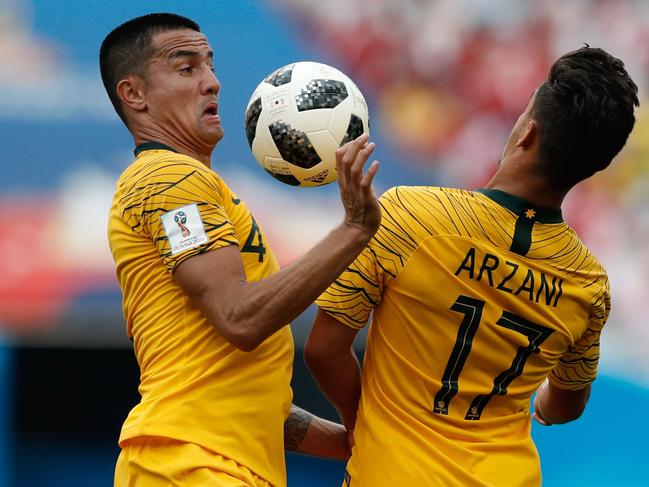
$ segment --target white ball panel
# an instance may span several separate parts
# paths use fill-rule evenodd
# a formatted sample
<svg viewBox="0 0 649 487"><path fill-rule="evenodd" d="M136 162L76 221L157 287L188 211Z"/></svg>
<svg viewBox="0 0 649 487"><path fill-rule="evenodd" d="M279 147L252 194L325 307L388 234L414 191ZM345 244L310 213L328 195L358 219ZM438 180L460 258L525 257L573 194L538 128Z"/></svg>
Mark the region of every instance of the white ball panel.
<svg viewBox="0 0 649 487"><path fill-rule="evenodd" d="M338 142L342 140L347 130L350 118L352 113L353 101L351 97L349 97L332 110L331 118L329 122L328 129L334 139Z"/></svg>
<svg viewBox="0 0 649 487"><path fill-rule="evenodd" d="M317 109L300 112L295 113L293 117L287 118L284 120L294 128L304 132L312 132L322 130L327 130L333 110L326 108L321 109Z"/></svg>
<svg viewBox="0 0 649 487"><path fill-rule="evenodd" d="M309 132L307 135L323 162L325 162L335 168L335 153L338 148L338 144L327 129L315 132Z"/></svg>

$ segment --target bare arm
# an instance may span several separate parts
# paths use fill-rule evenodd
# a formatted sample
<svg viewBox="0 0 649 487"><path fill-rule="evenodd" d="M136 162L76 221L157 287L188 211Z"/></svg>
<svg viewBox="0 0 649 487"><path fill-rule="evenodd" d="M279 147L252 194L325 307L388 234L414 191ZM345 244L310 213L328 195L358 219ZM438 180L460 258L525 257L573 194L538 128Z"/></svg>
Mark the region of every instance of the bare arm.
<svg viewBox="0 0 649 487"><path fill-rule="evenodd" d="M577 390L569 390L561 389L553 385L547 379L538 389L534 402L534 419L542 425L563 424L574 420L580 417L585 408L590 396L591 388L590 384L584 388Z"/></svg>
<svg viewBox="0 0 649 487"><path fill-rule="evenodd" d="M368 137L364 135L336 151L338 178L342 202L345 208L345 221L300 259L272 276L256 282L247 282L238 249L232 246L191 257L179 265L174 274L175 279L196 307L201 310L211 324L231 343L243 350L250 351L257 347L262 341L295 318L308 307L363 249L380 225L380 206L371 186L372 181L378 169L378 162L374 161L367 172L363 173L364 165L375 146L367 143Z"/></svg>
<svg viewBox="0 0 649 487"><path fill-rule="evenodd" d="M347 430L341 425L318 417L292 404L291 410L284 426L285 448L287 450L315 456L343 460L347 460L351 454L347 439Z"/></svg>
<svg viewBox="0 0 649 487"><path fill-rule="evenodd" d="M351 432L354 428L361 389L361 371L360 366L352 346L355 337L358 331L345 326L325 312L319 309L304 350L305 361L311 373L323 392L338 411L346 428Z"/></svg>

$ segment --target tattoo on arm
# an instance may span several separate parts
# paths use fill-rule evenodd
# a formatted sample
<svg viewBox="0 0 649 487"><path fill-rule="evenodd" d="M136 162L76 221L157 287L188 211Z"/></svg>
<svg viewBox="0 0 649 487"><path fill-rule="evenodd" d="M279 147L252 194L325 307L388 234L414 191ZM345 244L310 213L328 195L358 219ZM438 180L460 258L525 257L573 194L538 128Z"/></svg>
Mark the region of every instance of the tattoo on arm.
<svg viewBox="0 0 649 487"><path fill-rule="evenodd" d="M312 414L292 404L289 415L284 424L284 431L285 449L289 451L297 451L300 444L304 438L314 418Z"/></svg>

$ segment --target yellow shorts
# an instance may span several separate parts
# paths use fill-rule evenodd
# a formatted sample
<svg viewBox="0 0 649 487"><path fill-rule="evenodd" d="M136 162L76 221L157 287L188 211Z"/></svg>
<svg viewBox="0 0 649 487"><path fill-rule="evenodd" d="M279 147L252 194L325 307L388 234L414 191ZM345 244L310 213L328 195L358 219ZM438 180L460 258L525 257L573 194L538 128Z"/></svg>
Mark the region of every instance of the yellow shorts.
<svg viewBox="0 0 649 487"><path fill-rule="evenodd" d="M247 468L232 460L194 444L161 437L139 437L127 441L123 446L116 465L114 483L115 487L149 487L190 486L231 487L271 487L269 483L257 476Z"/></svg>

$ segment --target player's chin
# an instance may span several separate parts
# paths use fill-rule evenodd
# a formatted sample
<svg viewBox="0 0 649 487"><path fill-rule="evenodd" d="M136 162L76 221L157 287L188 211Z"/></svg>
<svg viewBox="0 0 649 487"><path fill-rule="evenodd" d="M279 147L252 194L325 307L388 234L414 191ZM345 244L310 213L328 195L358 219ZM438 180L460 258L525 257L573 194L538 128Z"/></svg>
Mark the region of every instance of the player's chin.
<svg viewBox="0 0 649 487"><path fill-rule="evenodd" d="M211 144L215 145L222 139L224 135L224 131L220 124L214 125L203 127L203 136L204 140Z"/></svg>

